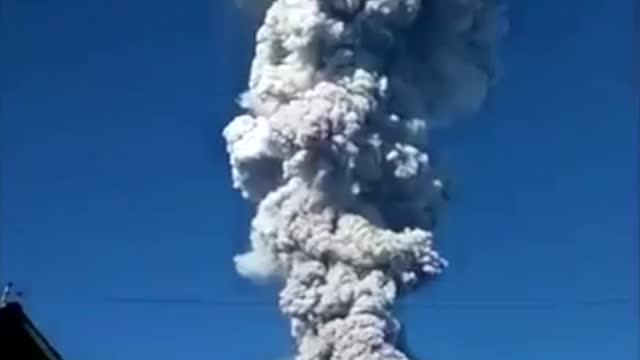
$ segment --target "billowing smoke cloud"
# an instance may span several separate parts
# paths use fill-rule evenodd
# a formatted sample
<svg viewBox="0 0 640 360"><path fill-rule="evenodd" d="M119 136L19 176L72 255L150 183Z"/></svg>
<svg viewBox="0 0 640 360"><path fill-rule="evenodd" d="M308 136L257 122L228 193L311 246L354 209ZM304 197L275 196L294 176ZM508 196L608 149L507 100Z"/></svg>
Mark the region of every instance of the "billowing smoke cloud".
<svg viewBox="0 0 640 360"><path fill-rule="evenodd" d="M441 272L447 262L434 250L432 233L436 214L443 201L444 184L437 176L426 150L427 131L444 118L479 109L496 74L496 42L506 27L501 8L488 0L280 0L255 2L257 14L269 5L258 33L248 89L239 100L245 113L235 118L224 130L231 166L234 187L258 207L251 224L251 251L234 258L240 274L256 279L281 277L286 281L279 298L282 312L291 319L292 334L297 346L297 360L399 360L408 358L396 346L400 326L389 311L399 291Z"/></svg>

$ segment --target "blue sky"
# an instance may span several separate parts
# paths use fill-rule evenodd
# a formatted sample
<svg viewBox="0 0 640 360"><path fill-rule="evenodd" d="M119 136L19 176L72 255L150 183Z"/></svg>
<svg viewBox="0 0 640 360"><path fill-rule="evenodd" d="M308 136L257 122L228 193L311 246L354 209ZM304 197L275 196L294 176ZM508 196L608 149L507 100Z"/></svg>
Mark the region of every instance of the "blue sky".
<svg viewBox="0 0 640 360"><path fill-rule="evenodd" d="M231 258L245 247L250 209L231 188L220 130L235 112L234 99L244 86L251 53L251 27L226 1L76 0L6 0L2 2L0 113L2 139L0 281L13 280L25 294L24 304L32 318L67 359L124 360L144 357L166 360L185 358L280 359L290 353L287 326L274 307L274 290L255 286L235 275ZM400 310L414 354L431 359L636 359L638 355L638 91L633 79L633 1L543 0L514 3L510 7L512 26L503 51L505 74L481 115L434 135L439 161L454 182L453 197L438 231L440 250L453 264L444 276L405 300ZM150 304L110 302L115 297L215 299L217 304Z"/></svg>

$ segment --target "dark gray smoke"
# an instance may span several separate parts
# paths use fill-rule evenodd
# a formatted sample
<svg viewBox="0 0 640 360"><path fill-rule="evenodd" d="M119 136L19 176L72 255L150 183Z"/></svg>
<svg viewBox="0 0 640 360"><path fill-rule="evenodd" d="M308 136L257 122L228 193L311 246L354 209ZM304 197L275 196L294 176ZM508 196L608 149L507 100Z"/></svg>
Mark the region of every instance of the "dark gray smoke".
<svg viewBox="0 0 640 360"><path fill-rule="evenodd" d="M258 31L248 90L241 96L240 105L246 112L233 120L224 130L235 187L258 207L251 228L251 250L235 258L238 271L249 278L283 277L286 283L280 294L280 310L291 319L292 335L297 343L297 360L399 360L408 358L396 347L400 326L389 310L399 291L441 271L447 264L434 249L432 231L434 217L443 200L444 183L437 177L425 148L429 128L451 116L479 109L496 74L496 43L506 27L501 8L488 0L287 0L265 1L236 0L262 14L270 6Z"/></svg>

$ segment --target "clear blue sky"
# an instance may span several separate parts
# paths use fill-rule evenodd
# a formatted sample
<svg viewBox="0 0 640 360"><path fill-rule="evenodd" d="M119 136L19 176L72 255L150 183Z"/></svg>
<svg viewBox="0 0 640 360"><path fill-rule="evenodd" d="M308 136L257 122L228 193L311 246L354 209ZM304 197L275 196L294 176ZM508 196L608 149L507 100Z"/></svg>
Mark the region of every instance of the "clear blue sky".
<svg viewBox="0 0 640 360"><path fill-rule="evenodd" d="M27 295L24 301L29 313L67 360L185 359L280 359L290 353L286 323L277 315L273 291L255 286L235 275L231 258L245 247L250 209L231 188L220 130L236 110L232 101L245 84L252 44L250 28L227 1L213 0L2 0L0 109L2 138L0 280L14 280ZM453 266L440 280L411 297L400 312L409 331L408 339L416 355L436 360L527 359L637 360L638 356L638 106L632 67L634 0L515 1L511 6L512 30L503 52L506 73L482 115L437 135L439 161L454 180L453 198L438 234L441 249ZM114 296L224 300L226 305L117 304L106 300Z"/></svg>

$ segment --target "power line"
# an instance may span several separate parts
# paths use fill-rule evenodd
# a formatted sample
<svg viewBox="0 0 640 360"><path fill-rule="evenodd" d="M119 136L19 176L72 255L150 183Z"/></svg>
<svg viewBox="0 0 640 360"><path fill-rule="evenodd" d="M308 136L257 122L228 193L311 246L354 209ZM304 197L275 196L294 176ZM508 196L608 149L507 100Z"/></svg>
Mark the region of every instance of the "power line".
<svg viewBox="0 0 640 360"><path fill-rule="evenodd" d="M556 300L503 301L457 301L435 302L402 302L398 303L393 307L401 309L427 309L460 310L551 310L563 308L588 308L630 305L634 300L630 297L612 297L608 298L597 298L571 299L562 301ZM255 307L276 307L277 303L273 302L238 299L208 299L186 298L163 298L141 297L106 297L106 301L112 303L147 305L186 306L221 307L238 307L242 308Z"/></svg>

